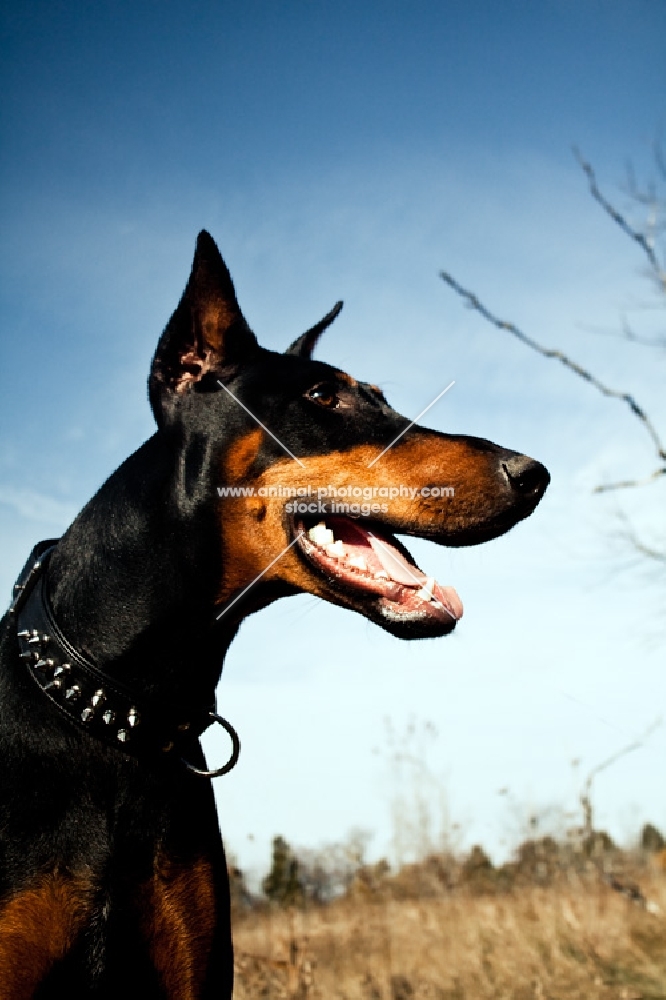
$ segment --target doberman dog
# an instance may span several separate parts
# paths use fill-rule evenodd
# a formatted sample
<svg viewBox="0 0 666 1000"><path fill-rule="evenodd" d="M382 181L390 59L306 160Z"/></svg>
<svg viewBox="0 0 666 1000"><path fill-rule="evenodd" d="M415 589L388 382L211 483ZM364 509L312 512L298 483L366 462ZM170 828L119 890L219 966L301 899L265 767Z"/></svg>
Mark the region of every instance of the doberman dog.
<svg viewBox="0 0 666 1000"><path fill-rule="evenodd" d="M305 591L358 612L401 639L436 637L451 632L463 610L456 593L424 574L394 533L422 537L447 546L471 546L502 534L534 510L550 480L542 464L479 438L442 434L408 422L389 406L381 391L311 357L316 341L341 308L341 303L282 354L260 347L239 308L230 275L210 234L201 232L186 289L158 344L149 379L149 395L158 431L117 469L58 541L38 545L15 586L14 604L0 625L0 997L4 1000L53 997L194 1000L231 997L233 968L227 872L211 786L198 737L215 718L213 698L225 653L244 618L280 598Z"/></svg>

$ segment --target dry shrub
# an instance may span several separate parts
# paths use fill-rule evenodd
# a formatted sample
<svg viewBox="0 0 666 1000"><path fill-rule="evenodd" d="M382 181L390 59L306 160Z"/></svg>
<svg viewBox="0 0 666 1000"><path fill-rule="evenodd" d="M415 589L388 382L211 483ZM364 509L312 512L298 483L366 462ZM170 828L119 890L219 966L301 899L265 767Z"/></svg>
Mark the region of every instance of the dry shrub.
<svg viewBox="0 0 666 1000"><path fill-rule="evenodd" d="M284 997L317 1000L605 1000L664 1000L666 996L666 876L647 856L623 854L607 843L603 857L586 847L571 854L578 860L567 866L556 842L534 841L521 846L513 865L495 869L479 847L464 860L430 857L395 874L361 869L346 895L323 906L247 911L236 919L237 982L235 1000Z"/></svg>

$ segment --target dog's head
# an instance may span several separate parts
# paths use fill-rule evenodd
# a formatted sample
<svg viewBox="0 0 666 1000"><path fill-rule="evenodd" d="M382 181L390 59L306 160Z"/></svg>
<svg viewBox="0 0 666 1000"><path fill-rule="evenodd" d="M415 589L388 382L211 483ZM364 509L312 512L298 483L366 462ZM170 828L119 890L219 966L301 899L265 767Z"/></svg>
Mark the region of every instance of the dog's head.
<svg viewBox="0 0 666 1000"><path fill-rule="evenodd" d="M475 545L502 534L534 510L549 483L549 473L540 463L479 438L443 434L415 425L392 409L379 389L311 357L318 338L339 312L341 303L282 354L261 348L239 309L230 275L212 238L204 231L199 236L191 275L184 293L158 345L149 380L149 395L158 425L181 455L181 502L214 513L219 532L223 571L215 601L221 612L240 617L287 593L308 592L359 612L394 634L407 639L450 633L463 611L458 595L420 570L396 534L425 538L447 546Z"/></svg>

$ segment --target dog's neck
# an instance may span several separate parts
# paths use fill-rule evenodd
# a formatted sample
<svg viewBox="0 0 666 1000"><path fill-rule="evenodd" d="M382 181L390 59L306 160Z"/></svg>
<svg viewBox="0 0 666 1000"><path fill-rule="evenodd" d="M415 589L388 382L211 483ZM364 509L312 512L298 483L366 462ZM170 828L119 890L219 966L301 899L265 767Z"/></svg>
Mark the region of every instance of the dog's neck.
<svg viewBox="0 0 666 1000"><path fill-rule="evenodd" d="M192 441L177 450L175 459L172 445L161 433L153 436L110 477L73 523L54 550L48 570L47 587L53 614L65 637L101 670L142 694L178 698L209 697L217 682L226 652L240 625L241 609L216 623L214 602L221 572L221 554L210 541L218 537L206 471L211 465L204 441ZM202 520L210 519L209 530L202 530Z"/></svg>

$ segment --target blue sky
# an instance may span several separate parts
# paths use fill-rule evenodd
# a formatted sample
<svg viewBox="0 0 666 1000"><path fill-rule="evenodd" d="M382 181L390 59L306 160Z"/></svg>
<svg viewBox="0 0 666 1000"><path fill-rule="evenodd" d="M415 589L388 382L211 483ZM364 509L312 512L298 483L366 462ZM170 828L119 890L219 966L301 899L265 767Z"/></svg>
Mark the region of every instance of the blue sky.
<svg viewBox="0 0 666 1000"><path fill-rule="evenodd" d="M280 349L342 297L346 308L322 342L318 356L383 386L393 405L412 417L453 378L457 385L428 415L429 426L484 436L542 459L554 473L552 486L534 517L488 547L452 553L419 543L412 548L425 566L460 592L467 614L453 638L437 642L402 644L361 619L307 597L279 603L245 625L228 658L218 698L244 739L241 764L217 789L225 838L244 865L263 865L274 832L307 846L341 838L353 824L373 829L373 853L390 849L396 777L387 761L385 718L402 732L411 719L432 721L439 733L428 750L428 794L434 815L444 794L464 842L481 839L500 855L517 833L517 815L557 805L570 810L586 771L645 729L664 709L663 585L619 541L622 514L654 540L663 535L664 486L607 497L591 496L594 484L652 471L654 459L647 436L623 408L486 325L464 307L436 276L446 267L495 309L547 344L564 348L610 383L634 393L666 433L663 356L613 338L625 312L640 329L659 323L640 254L592 202L570 148L576 143L593 163L606 192L630 211L621 183L629 159L644 179L654 175L650 146L664 125L666 7L657 0L585 2L228 2L4 3L2 7L1 217L0 582L6 593L34 540L61 532L101 482L153 430L144 384L156 341L185 284L197 230L208 227L229 264L245 314L264 345ZM666 826L663 774L666 734L661 725L647 745L598 778L598 817L618 837L629 837L644 817Z"/></svg>

